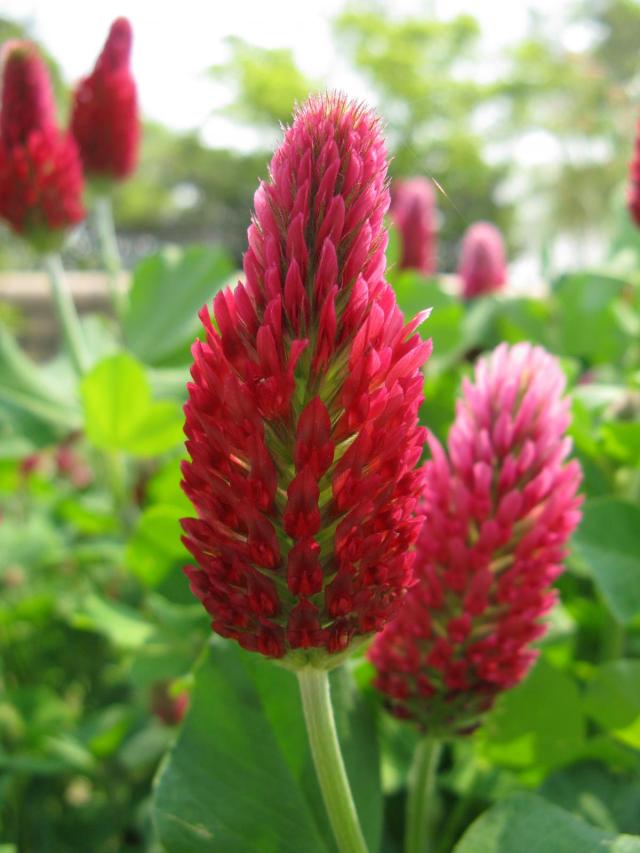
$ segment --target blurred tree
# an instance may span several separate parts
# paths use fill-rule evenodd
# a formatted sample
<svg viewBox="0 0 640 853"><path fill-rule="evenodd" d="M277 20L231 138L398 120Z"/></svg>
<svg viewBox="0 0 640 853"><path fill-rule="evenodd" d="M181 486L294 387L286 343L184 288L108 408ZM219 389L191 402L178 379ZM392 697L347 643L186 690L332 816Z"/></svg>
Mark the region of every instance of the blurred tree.
<svg viewBox="0 0 640 853"><path fill-rule="evenodd" d="M266 172L266 155L260 152L244 155L227 150L210 148L202 143L197 133L176 134L157 124L145 123L140 166L133 179L118 189L116 197L116 214L119 230L131 240L146 242L150 239L183 243L204 241L221 243L239 260L246 243L245 235L254 192L259 178ZM139 254L133 247L132 254Z"/></svg>
<svg viewBox="0 0 640 853"><path fill-rule="evenodd" d="M232 102L220 111L241 122L253 126L276 128L281 124L289 124L294 104L304 101L309 93L320 88L319 84L304 75L297 67L292 51L288 49L267 49L252 45L235 36L225 39L231 51L230 59L210 68L212 75L228 84L234 93Z"/></svg>
<svg viewBox="0 0 640 853"><path fill-rule="evenodd" d="M531 172L531 192L547 200L544 226L548 236L559 233L587 234L596 229L600 231L616 194L626 179L634 140L640 79L637 46L640 41L640 4L631 0L598 0L574 5L565 39L559 39L557 31L538 18L534 19L529 36L510 53L511 66L503 81L496 86L496 94L504 96L507 108L504 114L503 135L517 143L523 133L533 129L548 131L556 150L544 167ZM579 38L580 48L571 48L571 25Z"/></svg>
<svg viewBox="0 0 640 853"><path fill-rule="evenodd" d="M439 243L439 269L452 268L456 244L467 225L477 219L489 219L508 230L511 218L510 208L498 202L497 191L507 169L489 163L485 154L485 144L476 129L479 110L493 93L490 87L479 83L470 76L469 63L478 41L479 31L476 21L466 14L447 21L438 21L425 18L396 18L385 6L349 8L336 19L335 30L356 68L363 74L378 96L379 107L387 123L390 148L393 154L392 173L396 177L418 174L431 176L438 191L438 203L442 218Z"/></svg>
<svg viewBox="0 0 640 853"><path fill-rule="evenodd" d="M624 85L638 76L639 68L637 55L640 38L640 5L634 0L599 0L588 2L583 0L579 13L581 18L593 19L600 35L594 51L596 61L603 67L607 69L612 79L617 79Z"/></svg>

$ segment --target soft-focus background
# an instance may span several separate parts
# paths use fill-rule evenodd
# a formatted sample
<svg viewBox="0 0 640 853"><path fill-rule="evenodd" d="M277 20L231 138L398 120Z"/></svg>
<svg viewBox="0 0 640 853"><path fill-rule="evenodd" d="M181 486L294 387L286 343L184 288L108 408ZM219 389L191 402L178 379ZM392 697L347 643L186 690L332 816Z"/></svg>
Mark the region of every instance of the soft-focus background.
<svg viewBox="0 0 640 853"><path fill-rule="evenodd" d="M330 85L367 99L381 110L388 125L393 175L428 174L438 181L441 222L440 269L452 269L455 247L465 226L477 218L493 220L505 230L511 250L513 282L524 287L534 285L542 275L601 259L610 221L604 214L620 194L631 145L639 83L636 46L640 43L640 6L631 0L496 2L474 3L469 0L348 4L335 0L214 3L186 0L179 6L143 2L83 4L69 0L4 0L0 36L26 32L48 50L64 106L66 89L91 67L97 47L116 14L128 14L135 29L134 67L146 122L141 170L118 196L117 213L126 256L132 261L162 241L222 240L238 258L242 250L249 202L281 123L289 121L292 105L310 92ZM77 266L95 263L82 232L68 250ZM19 260L3 242L1 265L14 267Z"/></svg>

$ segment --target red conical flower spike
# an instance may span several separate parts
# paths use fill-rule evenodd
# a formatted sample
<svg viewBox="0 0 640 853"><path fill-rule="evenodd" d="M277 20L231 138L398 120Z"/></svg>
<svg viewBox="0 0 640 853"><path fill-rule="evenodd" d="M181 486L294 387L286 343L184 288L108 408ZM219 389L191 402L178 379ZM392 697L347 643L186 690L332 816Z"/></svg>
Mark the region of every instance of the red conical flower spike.
<svg viewBox="0 0 640 853"><path fill-rule="evenodd" d="M629 212L636 225L640 226L640 122L639 124L634 148L634 152L629 171L629 183L627 191L627 204Z"/></svg>
<svg viewBox="0 0 640 853"><path fill-rule="evenodd" d="M39 249L46 250L57 248L63 237L65 229L83 219L82 193L83 183L80 162L75 144L71 137L59 131L56 125L53 96L46 68L34 45L25 41L11 41L4 46L2 57L2 108L0 114L0 215L14 231L29 240Z"/></svg>
<svg viewBox="0 0 640 853"><path fill-rule="evenodd" d="M536 655L529 645L546 631L540 619L556 601L550 586L561 570L567 541L580 519L578 490L581 474L577 461L565 462L571 446L565 434L569 420L568 400L562 396L565 379L556 360L541 348L520 343L512 348L502 345L476 365L474 385L466 381L448 443L449 459L435 439L430 439L432 460L426 465L424 501L426 520L418 541L415 571L418 581L406 597L399 615L376 640L369 655L378 670L376 685L387 697L391 708L398 716L410 718L432 733L461 732L475 724L479 715L490 707L499 692L516 684L527 672Z"/></svg>
<svg viewBox="0 0 640 853"><path fill-rule="evenodd" d="M436 240L437 236L436 209L435 195L430 181L420 176L412 179L394 182L392 195L391 214L400 235L402 246L402 251L399 265L400 269L414 269L426 275L434 273L437 268Z"/></svg>
<svg viewBox="0 0 640 853"><path fill-rule="evenodd" d="M136 85L129 68L132 39L132 30L129 21L119 17L112 25L108 38L92 73L81 81L75 90L71 122L71 130L78 144L86 172L92 178L122 180L131 174L136 167L140 132Z"/></svg>
<svg viewBox="0 0 640 853"><path fill-rule="evenodd" d="M477 222L470 226L464 235L458 268L458 272L463 284L463 294L465 298L471 298L487 294L501 289L506 280L507 274L504 244L500 231L489 222Z"/></svg>
<svg viewBox="0 0 640 853"><path fill-rule="evenodd" d="M423 383L421 369L431 349L414 332L424 315L405 326L391 289L384 280L386 236L383 218L388 207L387 158L377 119L365 109L337 95L314 98L299 110L272 160L269 179L255 193L255 216L248 232L249 247L243 259L246 282L218 294L214 301L215 326L206 308L200 313L207 333L206 343L196 342L186 415L187 448L192 460L184 466L184 487L200 517L184 520L185 543L200 565L186 570L193 590L211 614L213 630L269 657L286 658L288 665L326 665L326 656L345 651L353 639L377 632L395 612L412 577L413 546L420 525L414 514L423 476L414 469L421 455L425 432L416 424Z"/></svg>

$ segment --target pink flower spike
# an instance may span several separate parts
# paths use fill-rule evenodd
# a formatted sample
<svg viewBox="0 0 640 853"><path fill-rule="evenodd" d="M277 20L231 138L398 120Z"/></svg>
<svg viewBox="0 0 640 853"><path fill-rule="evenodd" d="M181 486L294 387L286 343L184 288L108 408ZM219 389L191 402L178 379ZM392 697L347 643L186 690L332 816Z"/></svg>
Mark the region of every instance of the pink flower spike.
<svg viewBox="0 0 640 853"><path fill-rule="evenodd" d="M464 235L458 268L458 273L462 281L464 298L472 298L484 295L502 289L507 277L504 242L500 231L489 222L477 222L470 226Z"/></svg>
<svg viewBox="0 0 640 853"><path fill-rule="evenodd" d="M402 250L399 265L399 269L414 269L426 275L434 274L437 269L437 216L435 195L431 182L425 177L416 177L411 179L395 181L393 185L391 215L400 235L402 246Z"/></svg>
<svg viewBox="0 0 640 853"><path fill-rule="evenodd" d="M431 349L404 320L389 286L384 282L385 214L389 204L386 151L376 116L338 94L311 98L297 113L271 163L269 177L258 189L244 260L245 282L214 297L215 327L207 310L201 314L207 341L195 345L185 429L190 460L184 467L184 488L199 517L184 520L185 542L199 566L187 568L192 590L211 615L213 630L247 648L284 661L287 666L331 666L356 642L362 642L394 616L412 579L413 548L419 531L415 510L422 487L422 471L414 471L425 437L416 417L422 401L422 368Z"/></svg>
<svg viewBox="0 0 640 853"><path fill-rule="evenodd" d="M377 670L376 686L385 696L391 710L401 718L411 718L432 734L468 732L499 694L523 678L537 655L528 646L546 630L540 620L555 601L549 586L561 570L567 541L579 521L581 471L576 461L566 461L571 446L565 435L568 422L568 399L563 396L565 380L557 360L541 348L519 343L511 348L504 344L476 363L475 382L466 384L449 437L448 456L433 437L429 436L432 459L426 464L423 508L426 517L418 542L415 566L416 584L411 588L396 619L376 638L369 655Z"/></svg>

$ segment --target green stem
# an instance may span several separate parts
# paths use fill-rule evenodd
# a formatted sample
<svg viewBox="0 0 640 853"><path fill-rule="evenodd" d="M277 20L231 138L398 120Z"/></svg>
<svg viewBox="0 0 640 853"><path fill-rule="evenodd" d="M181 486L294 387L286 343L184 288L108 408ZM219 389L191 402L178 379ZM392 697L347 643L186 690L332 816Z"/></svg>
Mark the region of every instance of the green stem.
<svg viewBox="0 0 640 853"><path fill-rule="evenodd" d="M102 195L96 199L95 208L95 218L103 265L107 273L107 280L111 300L117 318L121 319L126 307L126 296L119 290L118 283L119 275L122 269L122 264L117 242L112 210L111 201L108 195Z"/></svg>
<svg viewBox="0 0 640 853"><path fill-rule="evenodd" d="M102 456L106 479L113 498L114 510L121 523L124 533L128 535L131 531L132 524L131 509L128 498L129 494L126 465L124 455L117 451L103 451Z"/></svg>
<svg viewBox="0 0 640 853"><path fill-rule="evenodd" d="M603 601L603 611L605 615L604 625L601 634L601 648L600 657L601 661L607 661L616 660L624 656L625 638L625 629L617 620L610 611L607 606Z"/></svg>
<svg viewBox="0 0 640 853"><path fill-rule="evenodd" d="M628 491L630 500L637 503L640 502L640 468L635 468L630 472L630 476L628 484Z"/></svg>
<svg viewBox="0 0 640 853"><path fill-rule="evenodd" d="M83 375L87 370L89 361L85 338L72 297L68 289L60 256L56 253L45 255L43 260L50 279L55 307L67 351L78 376Z"/></svg>
<svg viewBox="0 0 640 853"><path fill-rule="evenodd" d="M367 848L359 821L340 749L330 696L328 674L325 670L305 669L297 672L304 714L311 750L318 779L331 826L339 849L343 853L367 853Z"/></svg>
<svg viewBox="0 0 640 853"><path fill-rule="evenodd" d="M448 810L446 822L438 839L437 853L450 853L467 822L468 811L473 805L473 800L478 779L478 765L472 764L469 770L470 777L466 784L463 792L461 792L452 808Z"/></svg>
<svg viewBox="0 0 640 853"><path fill-rule="evenodd" d="M427 853L429 846L433 805L435 796L437 771L442 745L437 739L426 737L418 745L415 752L409 779L405 843L405 853Z"/></svg>

